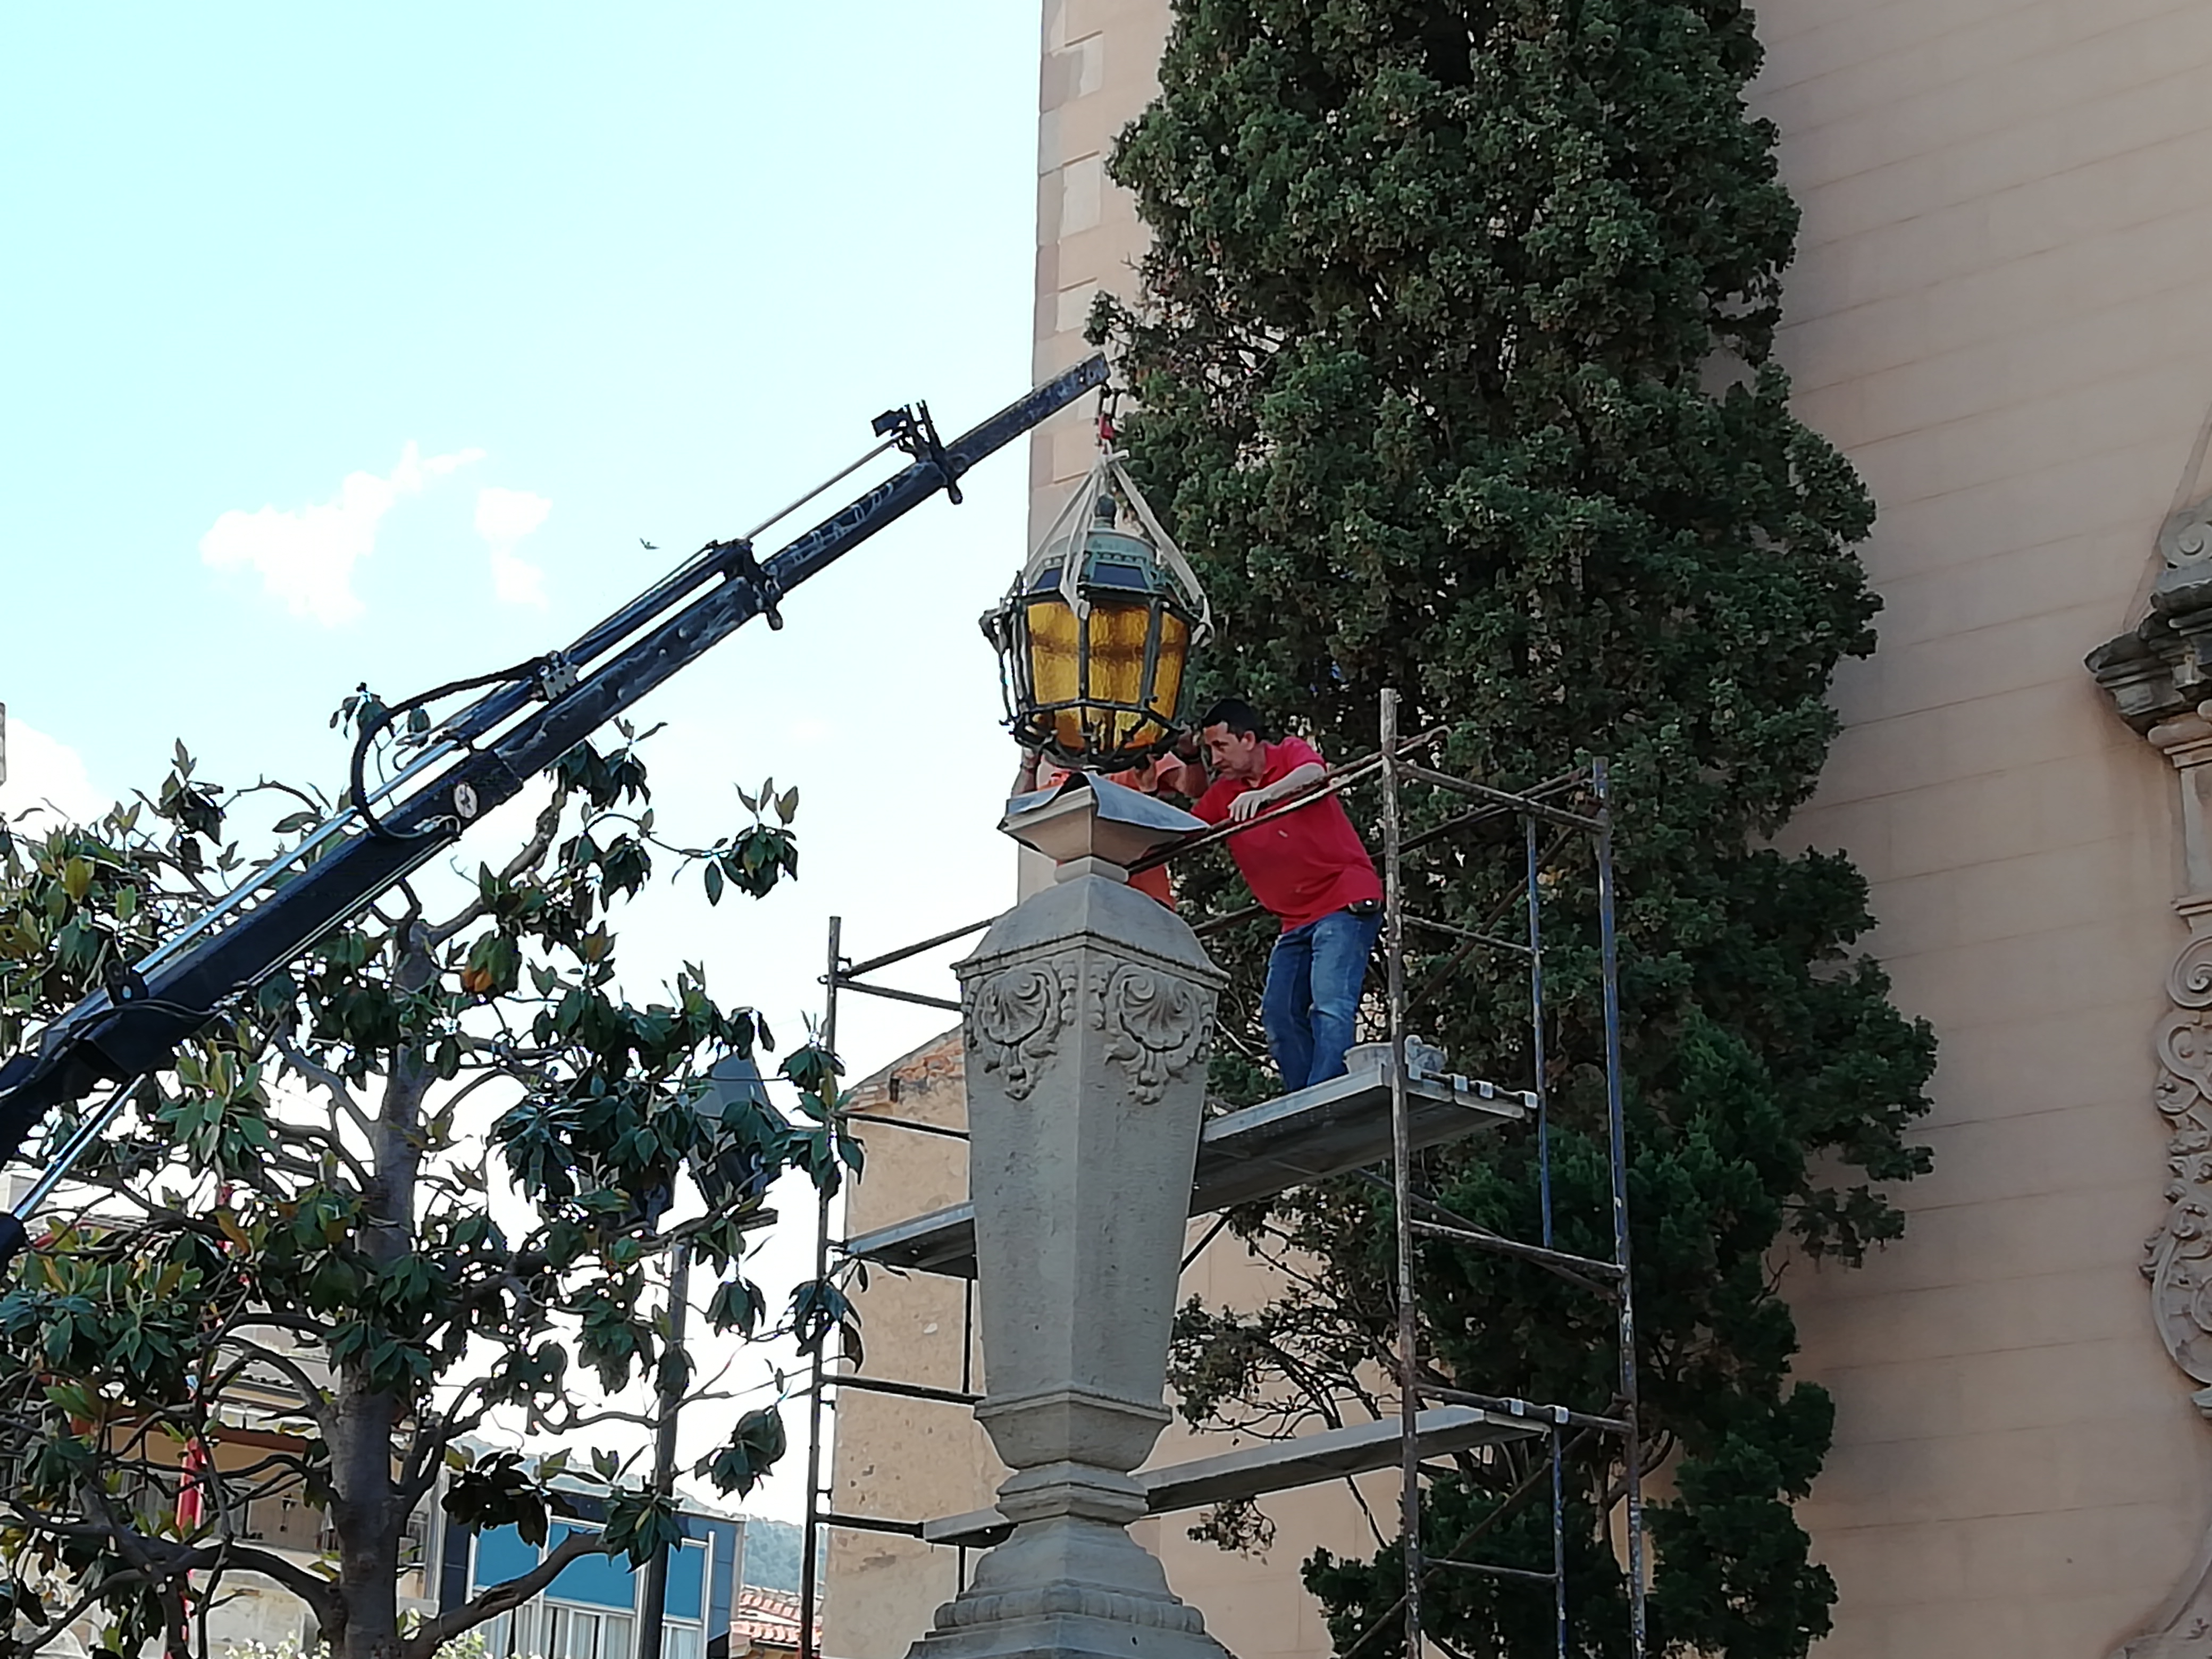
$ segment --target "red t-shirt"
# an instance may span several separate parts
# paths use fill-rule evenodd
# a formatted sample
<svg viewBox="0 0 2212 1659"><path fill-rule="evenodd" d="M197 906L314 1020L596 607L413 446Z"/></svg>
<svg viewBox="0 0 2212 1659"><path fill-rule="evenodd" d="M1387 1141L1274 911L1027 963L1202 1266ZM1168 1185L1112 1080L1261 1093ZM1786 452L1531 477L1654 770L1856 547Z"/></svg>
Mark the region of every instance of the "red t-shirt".
<svg viewBox="0 0 2212 1659"><path fill-rule="evenodd" d="M1382 898L1382 888L1372 861L1337 795L1330 795L1227 838L1229 849L1259 904L1280 918L1285 933L1305 926L1348 905ZM1252 789L1276 783L1302 765L1322 763L1318 752L1303 739L1291 738L1263 745L1264 769L1256 784L1226 775L1216 780L1190 808L1194 816L1213 825L1228 820L1231 799Z"/></svg>

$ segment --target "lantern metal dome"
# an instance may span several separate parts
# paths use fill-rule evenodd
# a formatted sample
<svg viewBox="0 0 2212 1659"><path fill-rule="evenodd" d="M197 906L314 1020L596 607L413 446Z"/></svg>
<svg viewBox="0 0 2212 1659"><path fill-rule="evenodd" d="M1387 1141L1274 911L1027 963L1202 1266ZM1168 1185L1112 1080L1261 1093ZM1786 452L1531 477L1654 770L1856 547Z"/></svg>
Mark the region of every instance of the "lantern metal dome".
<svg viewBox="0 0 2212 1659"><path fill-rule="evenodd" d="M1000 657L1008 725L1019 742L1072 769L1108 773L1133 766L1163 751L1173 739L1193 652L1212 635L1211 610L1195 575L1107 442L1103 441L1094 465L1057 514L1000 605L981 621ZM1132 529L1120 526L1124 506L1136 522Z"/></svg>

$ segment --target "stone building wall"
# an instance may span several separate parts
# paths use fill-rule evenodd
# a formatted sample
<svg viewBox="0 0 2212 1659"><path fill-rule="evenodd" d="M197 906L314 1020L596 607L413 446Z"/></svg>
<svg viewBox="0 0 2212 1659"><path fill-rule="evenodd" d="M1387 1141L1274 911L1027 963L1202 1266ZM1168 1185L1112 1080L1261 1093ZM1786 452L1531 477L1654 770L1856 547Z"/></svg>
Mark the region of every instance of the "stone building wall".
<svg viewBox="0 0 2212 1659"><path fill-rule="evenodd" d="M1939 1031L1934 1176L1903 1191L1908 1237L1860 1273L1794 1273L1789 1285L1806 1342L1801 1368L1836 1393L1838 1445L1804 1516L1842 1593L1831 1651L2100 1656L2136 1633L2189 1571L2212 1512L2212 1436L2160 1345L2139 1267L2170 1176L2149 1039L2180 931L2169 907L2179 881L2169 769L2116 718L2080 659L2140 616L2160 530L2211 397L2212 112L2194 91L2212 65L2212 12L2169 0L1924 0L1880 4L1771 0L1760 11L1769 60L1757 102L1780 126L1784 170L1804 210L1782 346L1804 416L1853 458L1881 509L1865 559L1887 605L1877 656L1845 672L1834 694L1848 727L1793 841L1849 849L1875 885L1875 939L1902 1005Z"/></svg>
<svg viewBox="0 0 2212 1659"><path fill-rule="evenodd" d="M2185 936L2172 908L2182 884L2172 768L2115 714L2081 659L2144 614L2162 520L2206 484L2187 479L2212 386L2212 9L2177 0L1766 0L1759 17L1769 58L1754 102L1781 130L1783 169L1805 214L1781 347L1805 417L1852 457L1881 509L1864 558L1886 604L1879 654L1844 672L1834 693L1847 728L1790 843L1846 849L1867 875L1899 1003L1939 1031L1932 1177L1901 1190L1909 1236L1857 1273L1790 1267L1785 1281L1805 1341L1800 1370L1837 1396L1838 1443L1804 1517L1842 1592L1828 1656L1922 1653L2090 1659L2130 1644L2136 1659L2212 1655L2212 1595L2195 1595L2212 1516L2212 1434L2161 1343L2140 1266L2173 1190L2197 1203L2197 1163L2169 1148L2166 1120L2212 1073L2190 1052L2194 988L2166 972ZM1045 0L1041 93L1036 369L1040 378L1078 359L1091 293L1131 290L1140 228L1102 170L1115 131L1151 97L1167 0ZM1242 1659L1327 1652L1296 1565L1316 1544L1364 1548L1357 1508L1328 1490L1269 1503L1279 1541L1264 1560L1221 1555L1169 1520L1145 1526L1174 1583ZM1032 444L1032 525L1041 525L1089 456L1087 410L1042 429ZM898 1608L865 1646L839 1643L838 1604L855 1579L832 1577L830 1653L853 1659L900 1654L940 1595ZM1217 1299L1240 1297L1242 1263L1212 1251L1188 1288ZM853 1408L839 1462L881 1455ZM2200 1312L2168 1279L2166 1320L2185 1335ZM886 1146L869 1177L877 1195L908 1179ZM936 1202L902 1192L882 1218ZM2167 1019L2164 1073L2150 1039Z"/></svg>
<svg viewBox="0 0 2212 1659"><path fill-rule="evenodd" d="M979 1425L960 1407L848 1389L836 1395L836 1443L829 1484L836 1511L908 1520L955 1515L986 1508L1005 1473ZM823 1559L823 1650L837 1659L898 1659L958 1588L957 1553L892 1534L836 1529ZM869 1374L952 1390L980 1376L980 1351L963 1373L965 1285L949 1278L875 1270L859 1297ZM883 1127L862 1125L868 1165L847 1200L846 1230L855 1235L963 1200L966 1195L966 1147L963 1141ZM966 1123L962 1049L957 1029L910 1053L855 1087L854 1110L959 1129Z"/></svg>

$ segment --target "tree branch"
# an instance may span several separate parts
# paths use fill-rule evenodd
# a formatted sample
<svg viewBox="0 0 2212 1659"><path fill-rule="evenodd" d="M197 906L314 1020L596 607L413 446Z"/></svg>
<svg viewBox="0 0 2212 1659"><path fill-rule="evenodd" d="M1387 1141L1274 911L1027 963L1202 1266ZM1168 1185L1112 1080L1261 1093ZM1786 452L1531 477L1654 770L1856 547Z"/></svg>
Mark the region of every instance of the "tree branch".
<svg viewBox="0 0 2212 1659"><path fill-rule="evenodd" d="M571 1562L586 1554L601 1553L599 1534L573 1530L562 1543L540 1560L535 1568L516 1578L487 1589L460 1606L425 1622L416 1633L401 1644L401 1659L431 1659L437 1648L448 1639L527 1602L550 1583Z"/></svg>
<svg viewBox="0 0 2212 1659"><path fill-rule="evenodd" d="M363 1133L371 1133L374 1121L362 1107L342 1077L311 1058L282 1029L270 1031L270 1041L288 1063L302 1075L323 1088Z"/></svg>
<svg viewBox="0 0 2212 1659"><path fill-rule="evenodd" d="M434 1427L425 1427L416 1431L397 1484L404 1508L410 1512L435 1484L441 1454L458 1438L472 1431L483 1423L487 1412L481 1406L465 1409L485 1381L482 1376L467 1380L440 1417Z"/></svg>
<svg viewBox="0 0 2212 1659"><path fill-rule="evenodd" d="M302 1408L320 1427L327 1407L327 1386L319 1383L294 1359L242 1334L245 1329L265 1322L265 1316L256 1316L226 1331L218 1340L233 1343L244 1351L235 1366L227 1369L222 1380L227 1382L252 1363L266 1363L283 1373L299 1395ZM220 1386L209 1390L210 1397L219 1397Z"/></svg>
<svg viewBox="0 0 2212 1659"><path fill-rule="evenodd" d="M510 882L537 866L551 847L558 830L566 804L566 796L557 787L552 798L537 816L531 837L501 871L498 878L501 883ZM432 946L441 946L487 914L487 908L480 894L448 921L426 930Z"/></svg>

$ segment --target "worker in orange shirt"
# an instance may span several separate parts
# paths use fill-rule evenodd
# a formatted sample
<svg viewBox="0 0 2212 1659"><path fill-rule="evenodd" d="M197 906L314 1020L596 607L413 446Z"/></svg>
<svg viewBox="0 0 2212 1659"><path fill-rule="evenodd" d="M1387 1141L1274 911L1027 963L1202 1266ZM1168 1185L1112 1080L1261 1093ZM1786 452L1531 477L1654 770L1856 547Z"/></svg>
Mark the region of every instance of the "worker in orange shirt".
<svg viewBox="0 0 2212 1659"><path fill-rule="evenodd" d="M1068 769L1047 763L1040 750L1026 750L1012 792L1016 794L1055 787L1070 775ZM1180 767L1173 757L1164 757L1145 762L1134 768L1109 775L1108 781L1149 795L1158 795L1164 777ZM1129 884L1173 910L1174 902L1169 873L1163 864L1131 873Z"/></svg>

